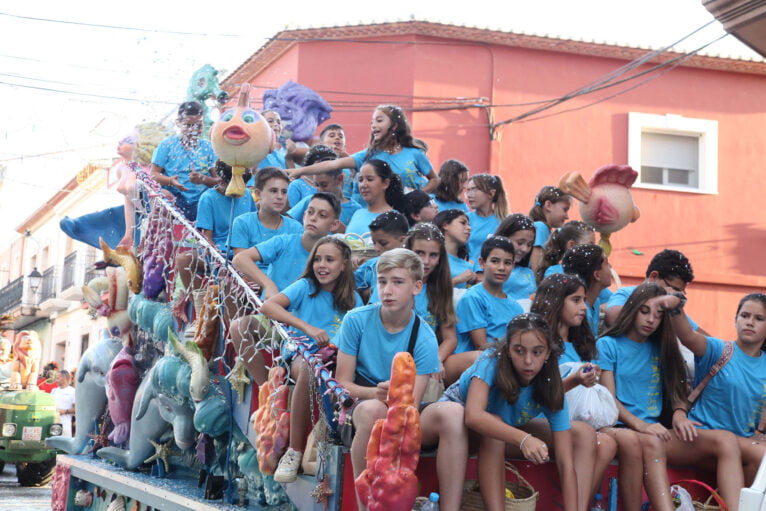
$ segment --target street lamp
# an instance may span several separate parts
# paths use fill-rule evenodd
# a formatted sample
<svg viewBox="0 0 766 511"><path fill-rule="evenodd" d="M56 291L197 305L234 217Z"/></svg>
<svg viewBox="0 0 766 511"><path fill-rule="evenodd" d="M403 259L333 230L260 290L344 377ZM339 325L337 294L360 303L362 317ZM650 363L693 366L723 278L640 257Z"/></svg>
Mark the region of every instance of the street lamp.
<svg viewBox="0 0 766 511"><path fill-rule="evenodd" d="M33 295L36 293L40 286L43 278L43 275L38 271L35 266L27 277L29 283L29 287Z"/></svg>

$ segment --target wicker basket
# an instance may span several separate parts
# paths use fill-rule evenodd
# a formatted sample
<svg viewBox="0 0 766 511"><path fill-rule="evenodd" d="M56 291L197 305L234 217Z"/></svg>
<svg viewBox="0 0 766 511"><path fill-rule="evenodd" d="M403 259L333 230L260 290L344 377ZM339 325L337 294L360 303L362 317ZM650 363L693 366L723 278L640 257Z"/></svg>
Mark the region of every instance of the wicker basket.
<svg viewBox="0 0 766 511"><path fill-rule="evenodd" d="M534 511L538 500L539 494L526 479L521 476L515 466L506 462L505 466L506 470L510 471L516 477L516 481L510 481L506 482L506 488L511 491L515 498L505 498L505 511ZM484 502L480 493L478 482L470 480L465 482L462 500L461 510L466 511L482 511L485 509Z"/></svg>

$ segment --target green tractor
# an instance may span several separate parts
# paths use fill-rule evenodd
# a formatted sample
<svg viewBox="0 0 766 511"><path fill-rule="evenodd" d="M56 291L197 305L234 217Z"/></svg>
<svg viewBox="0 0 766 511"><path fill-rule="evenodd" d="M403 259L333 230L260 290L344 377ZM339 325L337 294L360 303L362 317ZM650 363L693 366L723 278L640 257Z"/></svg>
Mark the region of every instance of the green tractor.
<svg viewBox="0 0 766 511"><path fill-rule="evenodd" d="M45 486L51 481L58 451L50 448L44 442L47 437L61 435L62 429L53 396L43 391L21 390L23 391L0 391L0 472L6 463L16 463L19 485L29 487Z"/></svg>

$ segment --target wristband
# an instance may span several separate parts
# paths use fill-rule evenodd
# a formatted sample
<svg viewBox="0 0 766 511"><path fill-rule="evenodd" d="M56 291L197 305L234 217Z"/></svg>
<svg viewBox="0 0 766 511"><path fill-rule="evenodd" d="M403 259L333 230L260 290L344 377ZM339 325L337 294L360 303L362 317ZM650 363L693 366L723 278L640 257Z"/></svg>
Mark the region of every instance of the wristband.
<svg viewBox="0 0 766 511"><path fill-rule="evenodd" d="M522 439L519 444L519 449L521 450L523 445L528 438L532 436L531 433L527 433Z"/></svg>
<svg viewBox="0 0 766 511"><path fill-rule="evenodd" d="M677 292L671 294L679 299L679 304L675 308L671 309L667 309L668 314L672 316L676 316L681 314L683 308L688 298L682 293Z"/></svg>
<svg viewBox="0 0 766 511"><path fill-rule="evenodd" d="M674 408L673 413L675 413L675 411L683 411L688 417L688 410L682 407L676 407L678 408Z"/></svg>

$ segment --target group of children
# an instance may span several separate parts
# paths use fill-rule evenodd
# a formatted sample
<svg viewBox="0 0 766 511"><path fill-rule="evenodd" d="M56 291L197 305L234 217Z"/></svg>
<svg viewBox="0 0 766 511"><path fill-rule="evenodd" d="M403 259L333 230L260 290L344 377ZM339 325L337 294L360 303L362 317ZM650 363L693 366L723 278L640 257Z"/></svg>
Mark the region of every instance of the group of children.
<svg viewBox="0 0 766 511"><path fill-rule="evenodd" d="M233 318L227 328L238 353L249 352L245 365L259 386L268 378L263 355L254 347L269 330L269 319L284 323L311 341L314 351L332 344L338 348L335 377L357 401L351 417L355 432L350 448L355 477L364 470L367 445L374 421L385 417L390 368L395 352L410 351L416 363L415 401L419 403L431 378L447 387L439 400L421 405L422 446L435 448L442 510L459 510L468 453L477 453L480 488L487 510L504 510L504 457L521 457L534 463L557 462L565 509L584 511L601 484L605 469L616 456L619 460L619 491L623 510L640 510L644 487L654 510L673 510L666 467L668 463L713 468L728 507L736 511L739 489L753 480L763 453L766 358L761 355L766 337L766 294L745 295L736 312L737 339L730 343L710 336L684 313L685 288L694 279L690 263L678 250L663 250L650 261L643 284L611 293L612 270L605 252L595 243L593 227L568 219L571 198L552 185L540 189L529 214L510 213L501 177L470 172L460 161L447 160L436 174L425 156L426 145L413 137L404 114L397 106L382 106L373 111L368 149L352 155L345 154L345 136L340 125L328 125L295 170L264 166L253 173L253 197L234 199L222 195L231 170L221 163L198 202L197 227L223 252L233 256L233 266L260 288L264 302L260 312ZM292 482L297 477L311 419L308 366L292 353L280 353L295 383L291 406L289 447L274 476L278 482ZM597 429L584 422L570 420L566 393L578 386L590 388L599 383L615 397L619 415L616 425ZM379 256L361 262L338 233L369 234ZM182 287L195 288L194 271L181 272ZM693 354L691 378L677 341ZM166 176L158 162L160 183L177 186L178 178ZM576 361L580 368L561 374L558 365ZM198 257L185 253L180 264L189 267ZM714 378L705 378L713 367L723 367ZM690 401L689 390L699 390Z"/></svg>

